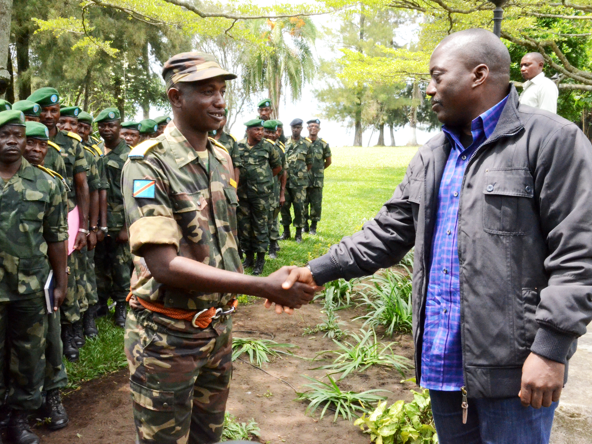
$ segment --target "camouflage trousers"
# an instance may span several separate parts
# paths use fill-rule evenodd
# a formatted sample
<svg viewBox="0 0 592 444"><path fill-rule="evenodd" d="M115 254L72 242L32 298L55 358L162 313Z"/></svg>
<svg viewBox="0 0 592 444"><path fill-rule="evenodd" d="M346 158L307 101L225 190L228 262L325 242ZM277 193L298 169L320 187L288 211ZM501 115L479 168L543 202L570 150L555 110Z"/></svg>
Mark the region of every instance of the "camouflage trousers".
<svg viewBox="0 0 592 444"><path fill-rule="evenodd" d="M278 217L280 213L280 208L282 208L278 205L271 209L269 216L269 222L268 227L270 240L277 241L280 237L279 228Z"/></svg>
<svg viewBox="0 0 592 444"><path fill-rule="evenodd" d="M68 380L63 359L63 346L61 338L61 333L60 310L47 316L48 325L46 338L45 359L45 373L43 386L43 390L47 391L59 388L66 388Z"/></svg>
<svg viewBox="0 0 592 444"><path fill-rule="evenodd" d="M189 321L176 321L145 310L130 310L126 322L125 349L130 371L130 385L133 404L133 412L138 442L144 444L213 444L220 440L232 371L232 322L230 318L203 330L194 328ZM168 325L162 319L168 319Z"/></svg>
<svg viewBox="0 0 592 444"><path fill-rule="evenodd" d="M286 187L285 192L285 202L281 209L281 214L282 218L281 222L284 227L290 226L292 223L292 219L290 211L292 204L294 208L294 227L299 228L304 228L304 209L306 198L306 187Z"/></svg>
<svg viewBox="0 0 592 444"><path fill-rule="evenodd" d="M0 303L0 406L5 401L12 409L21 410L34 410L40 408L42 401L41 394L46 366L45 355L48 316L46 310L44 292L34 293L34 297L16 301Z"/></svg>
<svg viewBox="0 0 592 444"><path fill-rule="evenodd" d="M322 199L323 187L309 187L306 189L307 195L305 205L305 220L309 220L317 222L321 220L322 204Z"/></svg>
<svg viewBox="0 0 592 444"><path fill-rule="evenodd" d="M61 314L61 322L67 324L73 324L81 319L80 302L80 295L83 291L78 288L78 278L80 259L82 254L80 251L74 250L68 257L67 263L70 270L70 273L68 277L68 283L66 297L64 302L60 308Z"/></svg>
<svg viewBox="0 0 592 444"><path fill-rule="evenodd" d="M271 198L270 194L255 196L239 193L239 205L237 213L238 233L241 249L245 252L266 252L269 245L269 232L268 228L269 212L269 207Z"/></svg>
<svg viewBox="0 0 592 444"><path fill-rule="evenodd" d="M95 249L95 266L98 297L99 301L106 302L110 297L115 302L123 302L129 293L130 285L132 258L129 243L117 243L115 240L117 236L117 232L110 232L102 242L98 243Z"/></svg>
<svg viewBox="0 0 592 444"><path fill-rule="evenodd" d="M81 313L85 312L88 306L95 305L98 301L98 296L95 269L95 250L88 251L85 247L81 261L82 263L80 267L81 272L79 276L79 288L83 289L83 292L81 302Z"/></svg>

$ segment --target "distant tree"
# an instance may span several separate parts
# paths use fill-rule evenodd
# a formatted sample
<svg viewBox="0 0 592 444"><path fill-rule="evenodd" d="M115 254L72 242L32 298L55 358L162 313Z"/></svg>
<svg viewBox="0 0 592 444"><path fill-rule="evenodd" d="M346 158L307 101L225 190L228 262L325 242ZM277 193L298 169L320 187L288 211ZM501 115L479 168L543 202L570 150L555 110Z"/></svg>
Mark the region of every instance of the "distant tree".
<svg viewBox="0 0 592 444"><path fill-rule="evenodd" d="M11 23L12 4L12 0L0 0L0 97L3 97L6 90L11 80L11 75L7 69L9 56L9 47Z"/></svg>

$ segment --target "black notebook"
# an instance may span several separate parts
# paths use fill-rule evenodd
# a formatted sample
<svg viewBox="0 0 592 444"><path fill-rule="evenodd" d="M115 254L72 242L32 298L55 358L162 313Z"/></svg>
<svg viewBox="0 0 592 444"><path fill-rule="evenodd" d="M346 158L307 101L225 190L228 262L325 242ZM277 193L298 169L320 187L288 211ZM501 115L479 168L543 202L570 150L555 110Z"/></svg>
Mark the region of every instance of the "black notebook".
<svg viewBox="0 0 592 444"><path fill-rule="evenodd" d="M48 314L52 314L55 303L54 291L55 287L55 281L53 273L53 270L50 270L49 274L44 287L46 305Z"/></svg>

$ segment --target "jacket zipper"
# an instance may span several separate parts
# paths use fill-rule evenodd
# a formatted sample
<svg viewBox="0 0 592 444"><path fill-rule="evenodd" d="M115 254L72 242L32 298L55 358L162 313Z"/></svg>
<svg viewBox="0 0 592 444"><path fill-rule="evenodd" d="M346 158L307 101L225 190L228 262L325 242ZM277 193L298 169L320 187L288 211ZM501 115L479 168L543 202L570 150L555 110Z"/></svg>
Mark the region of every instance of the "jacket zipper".
<svg viewBox="0 0 592 444"><path fill-rule="evenodd" d="M461 386L462 400L461 406L462 410L462 420L463 424L467 424L468 414L468 406L469 408L467 396L467 391L465 386L463 386L462 388Z"/></svg>

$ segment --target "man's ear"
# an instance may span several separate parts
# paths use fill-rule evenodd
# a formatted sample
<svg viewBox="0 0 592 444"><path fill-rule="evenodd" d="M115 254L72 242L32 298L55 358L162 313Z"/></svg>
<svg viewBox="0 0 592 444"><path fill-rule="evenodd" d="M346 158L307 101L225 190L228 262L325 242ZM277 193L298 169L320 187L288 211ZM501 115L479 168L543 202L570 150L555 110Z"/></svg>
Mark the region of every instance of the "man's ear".
<svg viewBox="0 0 592 444"><path fill-rule="evenodd" d="M183 107L182 106L182 92L181 90L174 87L172 87L167 91L167 95L170 103L172 107L179 108Z"/></svg>
<svg viewBox="0 0 592 444"><path fill-rule="evenodd" d="M480 64L473 69L473 87L477 87L483 85L486 80L488 79L489 75L489 68L488 66L484 64Z"/></svg>

